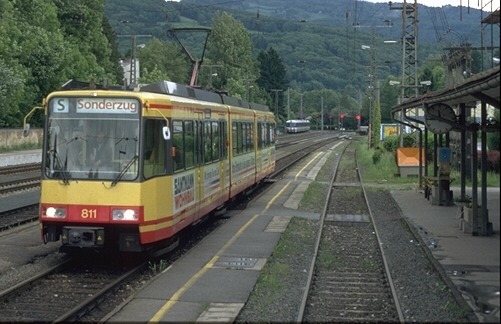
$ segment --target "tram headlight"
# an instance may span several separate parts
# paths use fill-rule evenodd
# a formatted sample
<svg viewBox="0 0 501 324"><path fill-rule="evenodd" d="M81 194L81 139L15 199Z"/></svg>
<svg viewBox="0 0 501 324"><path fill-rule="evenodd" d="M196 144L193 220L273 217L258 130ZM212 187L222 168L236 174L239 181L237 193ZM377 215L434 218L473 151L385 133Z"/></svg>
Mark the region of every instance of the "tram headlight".
<svg viewBox="0 0 501 324"><path fill-rule="evenodd" d="M45 210L44 216L50 218L65 218L66 216L66 208L62 207L47 207Z"/></svg>
<svg viewBox="0 0 501 324"><path fill-rule="evenodd" d="M112 212L112 219L115 221L137 221L139 218L139 212L133 209L114 209Z"/></svg>

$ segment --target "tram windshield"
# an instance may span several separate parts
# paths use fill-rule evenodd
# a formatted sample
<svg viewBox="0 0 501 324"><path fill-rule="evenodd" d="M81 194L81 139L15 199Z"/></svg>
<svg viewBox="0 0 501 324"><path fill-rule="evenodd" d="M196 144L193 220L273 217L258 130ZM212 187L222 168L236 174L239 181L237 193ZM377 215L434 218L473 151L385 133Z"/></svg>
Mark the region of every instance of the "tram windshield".
<svg viewBox="0 0 501 324"><path fill-rule="evenodd" d="M109 180L115 183L120 180L133 180L138 176L139 137L139 101L135 99L123 98L54 98L49 102L48 113L48 122L46 131L44 156L45 174L48 178L61 180L66 183L70 180L83 179Z"/></svg>

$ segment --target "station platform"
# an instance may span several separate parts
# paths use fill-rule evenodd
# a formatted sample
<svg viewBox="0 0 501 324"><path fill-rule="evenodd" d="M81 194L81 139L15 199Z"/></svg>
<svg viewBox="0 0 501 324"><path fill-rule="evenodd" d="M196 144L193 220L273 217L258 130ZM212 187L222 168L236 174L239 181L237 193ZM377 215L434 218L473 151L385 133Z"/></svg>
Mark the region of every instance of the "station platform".
<svg viewBox="0 0 501 324"><path fill-rule="evenodd" d="M475 236L465 233L461 229L461 207L456 205L448 206L432 205L420 192L395 190L391 192L393 197L398 204L405 218L422 238L429 248L430 252L446 274L457 288L466 302L470 306L481 323L500 323L500 197L500 188L488 188L487 193L489 220L492 224L494 233L492 236ZM460 197L460 187L451 187L455 197ZM471 193L467 188L467 195Z"/></svg>
<svg viewBox="0 0 501 324"><path fill-rule="evenodd" d="M37 149L35 150L30 150L16 151L4 153L0 153L0 167L22 164L37 163L41 163L42 153L42 149Z"/></svg>

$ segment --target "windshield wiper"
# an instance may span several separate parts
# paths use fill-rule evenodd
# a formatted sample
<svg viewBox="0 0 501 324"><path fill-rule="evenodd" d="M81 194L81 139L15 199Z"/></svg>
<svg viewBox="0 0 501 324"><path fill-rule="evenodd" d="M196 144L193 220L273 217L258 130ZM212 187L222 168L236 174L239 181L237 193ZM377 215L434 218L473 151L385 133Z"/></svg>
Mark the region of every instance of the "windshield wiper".
<svg viewBox="0 0 501 324"><path fill-rule="evenodd" d="M137 155L135 155L127 164L121 171L117 176L112 182L110 188L114 186L120 181L123 176L132 165L133 164L136 162L139 156Z"/></svg>
<svg viewBox="0 0 501 324"><path fill-rule="evenodd" d="M77 136L75 137L70 139L66 144L68 145L73 142L79 140L81 140L85 142L89 142L84 138L81 137L81 136Z"/></svg>
<svg viewBox="0 0 501 324"><path fill-rule="evenodd" d="M48 153L52 155L55 158L57 166L59 167L59 171L63 182L65 185L69 185L69 181L65 169L63 169L63 164L59 156L58 152L54 149L53 150L49 150Z"/></svg>
<svg viewBox="0 0 501 324"><path fill-rule="evenodd" d="M135 137L123 137L119 139L115 144L115 146L122 142L122 141L126 141L126 142L130 140L134 140L136 142L139 140Z"/></svg>

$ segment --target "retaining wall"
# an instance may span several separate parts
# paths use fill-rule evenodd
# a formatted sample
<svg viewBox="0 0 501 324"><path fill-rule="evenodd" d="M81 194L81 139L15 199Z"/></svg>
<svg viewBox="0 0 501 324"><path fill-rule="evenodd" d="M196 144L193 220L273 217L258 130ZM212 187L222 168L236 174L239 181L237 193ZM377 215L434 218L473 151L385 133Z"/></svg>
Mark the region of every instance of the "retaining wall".
<svg viewBox="0 0 501 324"><path fill-rule="evenodd" d="M29 135L26 137L23 136L23 129L6 128L2 128L0 131L0 147L5 148L9 148L14 147L25 144L34 144L40 146L42 145L43 129L41 128L37 128L31 129Z"/></svg>

